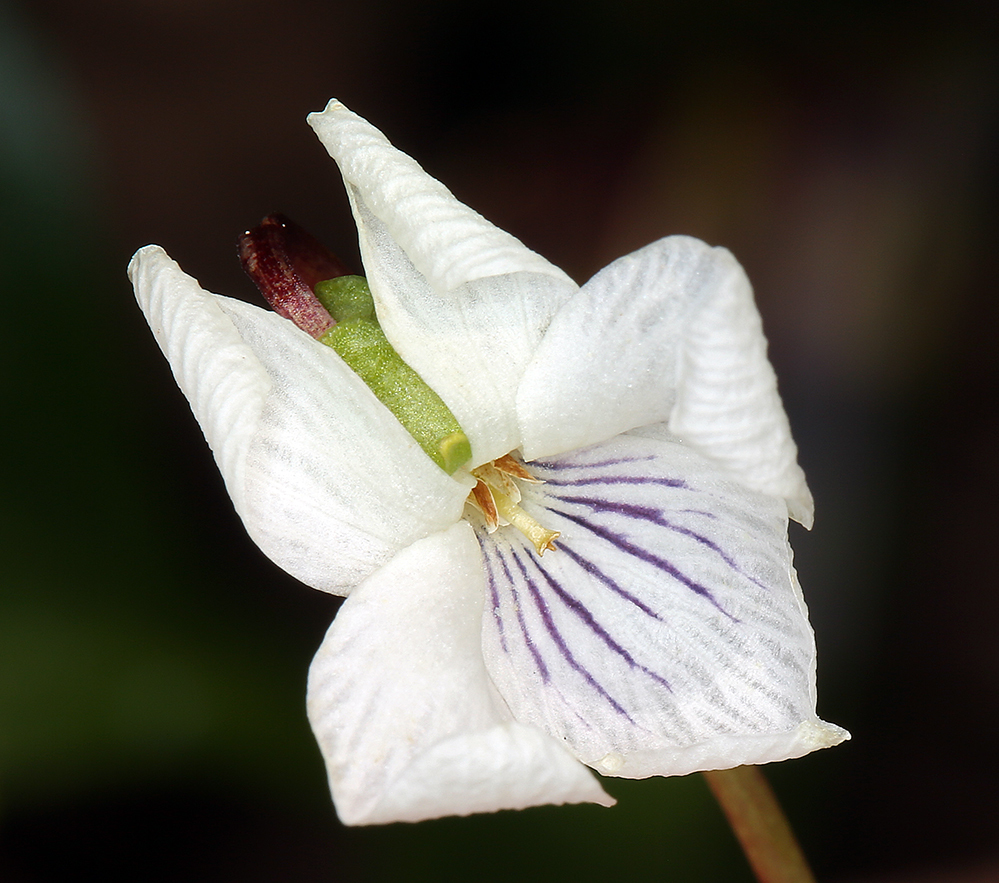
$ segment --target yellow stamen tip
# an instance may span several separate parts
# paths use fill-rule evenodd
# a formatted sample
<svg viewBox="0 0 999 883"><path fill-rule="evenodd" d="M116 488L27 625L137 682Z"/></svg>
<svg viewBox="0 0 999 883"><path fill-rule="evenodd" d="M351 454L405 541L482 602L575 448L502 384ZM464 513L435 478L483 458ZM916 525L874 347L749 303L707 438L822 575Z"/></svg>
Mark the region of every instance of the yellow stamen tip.
<svg viewBox="0 0 999 883"><path fill-rule="evenodd" d="M546 550L556 551L557 547L553 541L560 536L560 532L541 528L541 534L536 538L528 534L534 545L540 557L542 556Z"/></svg>
<svg viewBox="0 0 999 883"><path fill-rule="evenodd" d="M547 549L556 549L553 542L561 533L544 527L524 510L505 495L493 489L493 496L498 513L530 540L540 556Z"/></svg>

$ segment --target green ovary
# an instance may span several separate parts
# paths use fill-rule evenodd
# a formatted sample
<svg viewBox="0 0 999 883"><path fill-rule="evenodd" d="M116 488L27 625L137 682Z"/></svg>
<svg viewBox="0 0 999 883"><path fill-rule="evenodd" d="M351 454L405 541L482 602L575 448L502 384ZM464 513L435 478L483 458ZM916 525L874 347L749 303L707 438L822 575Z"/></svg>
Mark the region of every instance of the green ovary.
<svg viewBox="0 0 999 883"><path fill-rule="evenodd" d="M345 276L315 284L315 294L336 322L319 340L334 349L408 431L432 460L451 475L471 457L470 442L446 404L396 352L378 324L370 292L364 277Z"/></svg>

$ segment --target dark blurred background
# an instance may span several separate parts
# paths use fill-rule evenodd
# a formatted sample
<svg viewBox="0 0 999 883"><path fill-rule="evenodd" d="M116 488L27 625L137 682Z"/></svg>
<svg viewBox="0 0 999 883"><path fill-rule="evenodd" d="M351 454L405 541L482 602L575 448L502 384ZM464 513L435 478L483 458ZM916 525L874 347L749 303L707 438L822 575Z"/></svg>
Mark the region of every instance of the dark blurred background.
<svg viewBox="0 0 999 883"><path fill-rule="evenodd" d="M999 881L999 659L996 548L999 543L999 358L996 280L999 24L994 3L692 2L649 0L322 3L315 0L0 0L0 284L3 294L0 645L0 879L17 883L84 880L209 881L750 880L739 852L699 777L606 784L620 806L555 808L350 831L337 823L303 709L307 666L338 604L277 571L243 535L202 438L134 303L123 269L135 248L157 241L209 289L255 299L235 257L234 236L272 210L288 213L350 261L358 260L353 226L338 174L303 119L334 95L371 120L465 201L582 281L611 260L665 234L688 233L732 249L754 280L781 386L819 508L813 533L792 529L799 567L818 636L820 714L854 731L848 745L767 769L823 881Z"/></svg>

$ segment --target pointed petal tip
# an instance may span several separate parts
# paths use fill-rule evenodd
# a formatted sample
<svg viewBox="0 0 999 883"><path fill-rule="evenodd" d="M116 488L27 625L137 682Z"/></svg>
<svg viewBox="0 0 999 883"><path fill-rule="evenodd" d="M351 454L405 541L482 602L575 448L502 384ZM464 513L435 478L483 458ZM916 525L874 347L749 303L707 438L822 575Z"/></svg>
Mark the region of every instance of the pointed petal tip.
<svg viewBox="0 0 999 883"><path fill-rule="evenodd" d="M151 263L166 261L174 263L167 253L161 246L154 244L149 244L138 249L131 258L127 267L127 274L129 279L134 285Z"/></svg>
<svg viewBox="0 0 999 883"><path fill-rule="evenodd" d="M805 721L797 728L796 735L798 743L803 749L802 754L809 753L814 750L833 747L852 738L850 732L839 726L817 719L813 721Z"/></svg>
<svg viewBox="0 0 999 883"><path fill-rule="evenodd" d="M802 492L786 499L789 517L800 524L807 530L811 530L814 523L814 502L811 493L806 487Z"/></svg>
<svg viewBox="0 0 999 883"><path fill-rule="evenodd" d="M362 259L373 288L386 284L378 268L383 259L393 263L398 255L392 254L398 247L434 288L445 292L476 280L522 272L551 277L554 284L574 291L577 286L564 272L457 200L443 184L428 174L413 158L394 147L382 131L334 98L322 112L309 114L308 122L325 148L339 166L353 201L361 240ZM383 225L391 240L375 248L369 240L375 233L367 228Z"/></svg>
<svg viewBox="0 0 999 883"><path fill-rule="evenodd" d="M309 113L307 117L307 121L309 125L315 128L319 119L325 116L334 114L343 111L350 113L349 109L341 102L335 98L331 98L327 103L323 110Z"/></svg>

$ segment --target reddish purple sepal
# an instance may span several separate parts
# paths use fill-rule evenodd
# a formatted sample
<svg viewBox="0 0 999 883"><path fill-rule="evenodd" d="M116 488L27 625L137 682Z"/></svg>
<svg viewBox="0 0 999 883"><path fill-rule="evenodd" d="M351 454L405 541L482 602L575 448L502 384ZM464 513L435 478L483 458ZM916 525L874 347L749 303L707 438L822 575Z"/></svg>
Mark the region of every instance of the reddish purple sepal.
<svg viewBox="0 0 999 883"><path fill-rule="evenodd" d="M283 215L273 214L263 219L260 225L242 234L239 239L239 255L244 270L253 281L276 313L291 320L300 328L318 340L335 322L315 296L313 289L317 282L349 274L349 270L320 243L303 229Z"/></svg>

